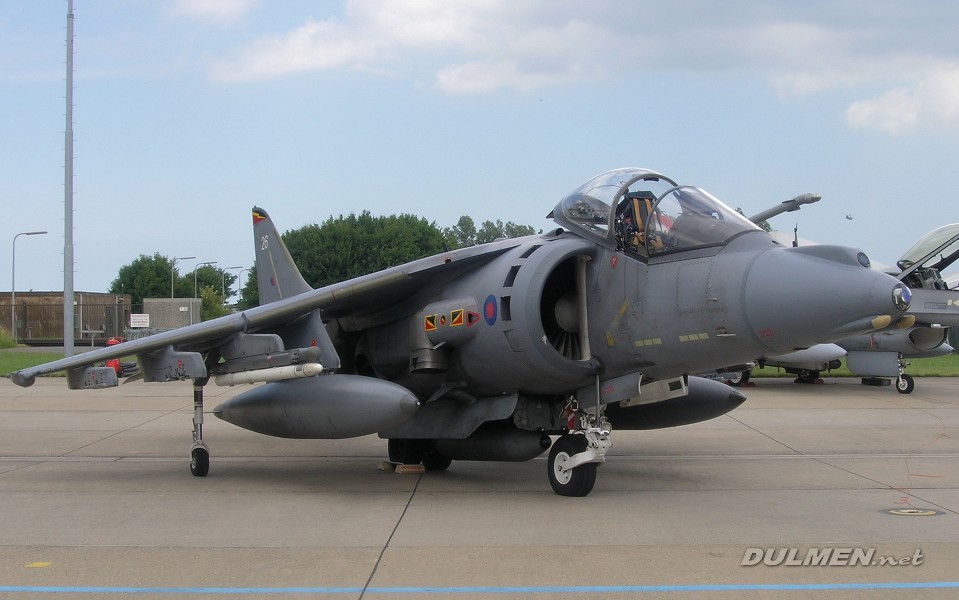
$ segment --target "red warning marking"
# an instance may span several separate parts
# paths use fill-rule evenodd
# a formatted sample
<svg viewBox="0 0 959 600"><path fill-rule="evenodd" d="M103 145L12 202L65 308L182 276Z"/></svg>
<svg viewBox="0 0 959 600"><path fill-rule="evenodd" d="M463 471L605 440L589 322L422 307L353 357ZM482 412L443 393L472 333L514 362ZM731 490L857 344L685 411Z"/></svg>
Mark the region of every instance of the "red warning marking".
<svg viewBox="0 0 959 600"><path fill-rule="evenodd" d="M466 316L467 327L470 327L480 320L480 316L477 312L467 311L467 318Z"/></svg>
<svg viewBox="0 0 959 600"><path fill-rule="evenodd" d="M424 327L425 331L433 331L437 329L436 319L438 315L434 314L432 315L427 315L424 320Z"/></svg>

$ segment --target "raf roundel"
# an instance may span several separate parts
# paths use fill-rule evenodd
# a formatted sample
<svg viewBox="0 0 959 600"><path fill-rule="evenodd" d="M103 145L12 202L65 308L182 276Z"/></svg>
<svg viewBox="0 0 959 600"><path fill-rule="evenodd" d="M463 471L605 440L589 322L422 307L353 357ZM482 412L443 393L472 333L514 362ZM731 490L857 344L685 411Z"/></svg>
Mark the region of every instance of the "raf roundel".
<svg viewBox="0 0 959 600"><path fill-rule="evenodd" d="M497 319L497 305L495 296L491 294L487 298L484 303L483 312L486 323L491 326L495 324Z"/></svg>

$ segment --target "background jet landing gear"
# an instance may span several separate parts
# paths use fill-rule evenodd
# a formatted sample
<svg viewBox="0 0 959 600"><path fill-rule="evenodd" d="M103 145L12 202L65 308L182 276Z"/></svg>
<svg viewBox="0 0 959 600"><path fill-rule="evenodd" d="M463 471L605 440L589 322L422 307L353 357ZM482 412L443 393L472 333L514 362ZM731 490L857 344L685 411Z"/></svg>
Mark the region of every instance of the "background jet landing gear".
<svg viewBox="0 0 959 600"><path fill-rule="evenodd" d="M203 412L203 390L206 380L194 380L194 405L193 428L193 444L191 450L191 456L190 469L193 476L202 477L208 475L210 464L209 452L202 438Z"/></svg>
<svg viewBox="0 0 959 600"><path fill-rule="evenodd" d="M904 369L909 365L900 357L899 366L899 375L894 379L896 391L902 394L909 394L913 392L915 387L915 382L913 377L904 373ZM861 381L863 385L884 386L890 385L894 378L878 376L879 377L863 377Z"/></svg>
<svg viewBox="0 0 959 600"><path fill-rule="evenodd" d="M796 372L798 378L793 382L797 383L808 384L823 383L820 377L820 370L801 369Z"/></svg>
<svg viewBox="0 0 959 600"><path fill-rule="evenodd" d="M905 394L909 394L915 389L915 383L912 376L903 373L896 379L896 388L899 393Z"/></svg>
<svg viewBox="0 0 959 600"><path fill-rule="evenodd" d="M915 383L913 377L904 373L904 369L909 365L905 362L900 353L899 368L899 375L896 381L896 388L899 393L904 394L909 394L915 389Z"/></svg>
<svg viewBox="0 0 959 600"><path fill-rule="evenodd" d="M750 383L751 370L744 370L731 374L726 381L728 385L735 387L754 387L756 383Z"/></svg>
<svg viewBox="0 0 959 600"><path fill-rule="evenodd" d="M551 447L547 463L549 483L557 495L572 497L582 497L588 495L594 487L597 467L605 461L605 454L613 445L609 439L610 424L602 414L598 419L598 427L594 425L597 420L583 411L579 411L581 422L585 429L582 433L561 435Z"/></svg>

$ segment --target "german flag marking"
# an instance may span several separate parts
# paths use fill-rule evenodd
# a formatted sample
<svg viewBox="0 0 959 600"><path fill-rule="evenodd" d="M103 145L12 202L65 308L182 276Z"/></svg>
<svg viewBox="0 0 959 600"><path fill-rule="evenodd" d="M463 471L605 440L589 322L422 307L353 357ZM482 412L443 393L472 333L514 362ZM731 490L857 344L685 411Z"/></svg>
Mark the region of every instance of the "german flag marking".
<svg viewBox="0 0 959 600"><path fill-rule="evenodd" d="M253 219L253 223L254 225L267 218L265 215L257 211L253 211L252 213Z"/></svg>
<svg viewBox="0 0 959 600"><path fill-rule="evenodd" d="M464 324L465 309L453 309L450 314L450 327L460 326Z"/></svg>

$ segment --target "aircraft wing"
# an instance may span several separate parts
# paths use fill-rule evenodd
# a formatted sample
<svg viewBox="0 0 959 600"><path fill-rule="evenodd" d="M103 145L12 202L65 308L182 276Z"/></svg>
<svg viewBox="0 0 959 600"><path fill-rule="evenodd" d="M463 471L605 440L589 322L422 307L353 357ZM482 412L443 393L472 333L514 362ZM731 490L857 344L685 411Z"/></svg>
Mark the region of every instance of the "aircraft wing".
<svg viewBox="0 0 959 600"><path fill-rule="evenodd" d="M25 387L33 384L36 376L67 370L70 388L109 387L116 384L116 375L109 376L110 368L91 366L104 361L134 355L138 357L146 381L165 381L207 377L207 366L201 353L225 346L238 335L273 330L308 317L316 311L322 311L324 319L376 319L377 313L398 305L426 287L440 286L464 273L487 263L516 245L514 241L504 240L486 245L462 249L422 259L361 277L306 292L227 316L76 355L14 372L8 376L14 383ZM267 351L284 350L273 345Z"/></svg>

